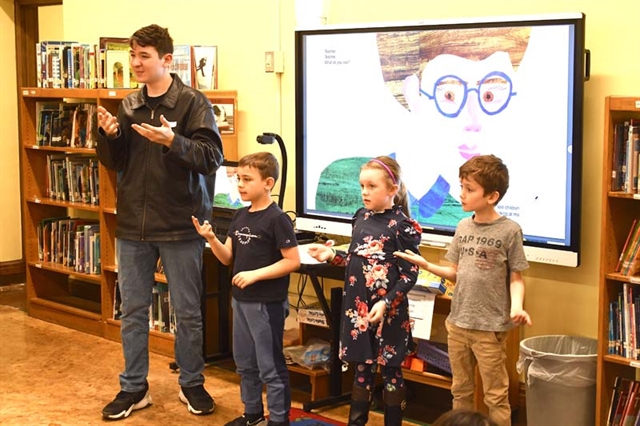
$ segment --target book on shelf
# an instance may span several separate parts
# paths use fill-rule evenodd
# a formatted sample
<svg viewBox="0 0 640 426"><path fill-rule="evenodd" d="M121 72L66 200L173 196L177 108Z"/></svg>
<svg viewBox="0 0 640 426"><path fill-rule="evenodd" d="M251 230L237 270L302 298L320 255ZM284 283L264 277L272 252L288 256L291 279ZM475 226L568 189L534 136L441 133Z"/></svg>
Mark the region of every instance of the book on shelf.
<svg viewBox="0 0 640 426"><path fill-rule="evenodd" d="M618 293L617 301L611 300L609 307L609 343L610 353L630 359L640 359L640 343L638 337L638 330L640 330L640 287L634 285L629 283L623 283L622 291Z"/></svg>
<svg viewBox="0 0 640 426"><path fill-rule="evenodd" d="M619 317L620 319L618 301L611 301L609 304L609 332L608 353L613 355L617 355L621 354L620 345L621 344L618 331L619 327Z"/></svg>
<svg viewBox="0 0 640 426"><path fill-rule="evenodd" d="M432 293L439 294L445 294L447 290L446 280L445 279L425 270L420 267L416 283L414 287L415 290L419 290L428 291Z"/></svg>
<svg viewBox="0 0 640 426"><path fill-rule="evenodd" d="M129 62L130 53L129 38L115 37L100 37L98 46L99 50L99 59L100 65L96 67L100 70L98 79L101 83L100 87L111 88L139 88L140 86L136 79Z"/></svg>
<svg viewBox="0 0 640 426"><path fill-rule="evenodd" d="M56 217L46 218L40 221L37 226L38 248L38 253L40 262L41 261L47 262L51 261L52 256L51 253L51 234L54 223L60 220L68 219L68 216L62 216Z"/></svg>
<svg viewBox="0 0 640 426"><path fill-rule="evenodd" d="M114 291L113 320L120 320L122 316L122 298L119 286L119 282L116 278L114 286Z"/></svg>
<svg viewBox="0 0 640 426"><path fill-rule="evenodd" d="M178 75L178 76L186 86L192 86L193 76L191 45L174 45L173 59L170 67L170 71Z"/></svg>
<svg viewBox="0 0 640 426"><path fill-rule="evenodd" d="M612 167L612 182L611 191L621 191L624 186L624 182L626 178L625 174L626 168L625 163L626 157L625 153L627 148L625 144L628 133L625 134L625 123L615 123L614 126L613 144Z"/></svg>
<svg viewBox="0 0 640 426"><path fill-rule="evenodd" d="M615 270L615 272L620 272L625 256L629 249L630 240L636 231L638 226L638 220L634 219L632 223L631 227L624 244L617 263Z"/></svg>
<svg viewBox="0 0 640 426"><path fill-rule="evenodd" d="M621 406L625 404L628 393L632 383L633 382L629 379L617 376L615 380L610 407L609 408L609 415L607 423L607 426L619 425L621 420L622 414Z"/></svg>
<svg viewBox="0 0 640 426"><path fill-rule="evenodd" d="M627 401L623 410L623 414L621 420L621 426L635 426L638 419L638 414L640 407L640 382L634 381L627 399Z"/></svg>
<svg viewBox="0 0 640 426"><path fill-rule="evenodd" d="M634 219L633 222L618 260L615 271L627 276L633 276L640 272L640 220Z"/></svg>
<svg viewBox="0 0 640 426"><path fill-rule="evenodd" d="M218 85L217 77L218 73L217 54L217 46L192 45L191 47L192 51L192 65L194 72L194 87L201 90L206 90L217 89Z"/></svg>
<svg viewBox="0 0 640 426"><path fill-rule="evenodd" d="M36 68L37 86L45 88L96 88L95 68L95 47L89 44L72 41L63 41L47 40L36 43Z"/></svg>
<svg viewBox="0 0 640 426"><path fill-rule="evenodd" d="M97 106L93 103L82 102L78 104L74 110L73 116L70 146L72 147L87 148L95 148L97 138L96 134L97 130L97 120L96 116Z"/></svg>
<svg viewBox="0 0 640 426"><path fill-rule="evenodd" d="M217 103L212 105L214 113L216 124L219 130L223 134L231 134L235 131L234 128L234 103Z"/></svg>
<svg viewBox="0 0 640 426"><path fill-rule="evenodd" d="M626 175L625 188L627 193L638 193L638 170L640 150L640 119L630 119L629 123L627 139L627 146Z"/></svg>
<svg viewBox="0 0 640 426"><path fill-rule="evenodd" d="M84 273L87 274L99 274L100 268L99 264L101 259L96 254L96 250L98 250L99 242L99 237L100 227L99 223L84 225L84 240L85 254Z"/></svg>
<svg viewBox="0 0 640 426"><path fill-rule="evenodd" d="M40 60L36 59L36 66L40 65L39 73L41 78L36 79L42 83L41 87L54 88L61 88L65 87L66 81L63 80L64 56L64 50L66 45L73 42L51 40L47 40L36 43L36 57L40 56Z"/></svg>
<svg viewBox="0 0 640 426"><path fill-rule="evenodd" d="M640 221L634 219L634 223L627 237L627 241L620 255L618 262L619 267L615 270L623 275L630 276L636 275L640 270L640 260L637 259L640 255Z"/></svg>
<svg viewBox="0 0 640 426"><path fill-rule="evenodd" d="M131 88L130 75L129 52L122 50L105 50L105 66L104 68L106 80L106 88Z"/></svg>
<svg viewBox="0 0 640 426"><path fill-rule="evenodd" d="M172 310L170 300L168 284L160 282L155 282L152 291L152 303L149 309L149 326L150 330L154 330L166 333L170 333L174 334L175 330L175 317L172 317L171 312Z"/></svg>
<svg viewBox="0 0 640 426"><path fill-rule="evenodd" d="M627 259L623 264L623 269L622 273L627 276L633 276L637 275L640 271L640 242L636 239Z"/></svg>
<svg viewBox="0 0 640 426"><path fill-rule="evenodd" d="M41 146L50 146L51 144L52 121L54 110L56 114L59 109L59 103L42 102L38 101L36 104L36 115L37 119L36 130L36 145Z"/></svg>

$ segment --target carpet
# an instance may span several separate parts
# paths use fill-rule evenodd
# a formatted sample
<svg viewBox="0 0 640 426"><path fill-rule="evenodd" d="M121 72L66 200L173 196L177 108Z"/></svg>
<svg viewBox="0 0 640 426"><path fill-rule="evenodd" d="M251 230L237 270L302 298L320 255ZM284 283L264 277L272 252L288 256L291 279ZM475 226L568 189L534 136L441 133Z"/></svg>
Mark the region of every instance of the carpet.
<svg viewBox="0 0 640 426"><path fill-rule="evenodd" d="M290 418L291 426L346 426L346 424L342 422L330 419L326 417L317 414L305 412L304 410L292 407L290 411Z"/></svg>

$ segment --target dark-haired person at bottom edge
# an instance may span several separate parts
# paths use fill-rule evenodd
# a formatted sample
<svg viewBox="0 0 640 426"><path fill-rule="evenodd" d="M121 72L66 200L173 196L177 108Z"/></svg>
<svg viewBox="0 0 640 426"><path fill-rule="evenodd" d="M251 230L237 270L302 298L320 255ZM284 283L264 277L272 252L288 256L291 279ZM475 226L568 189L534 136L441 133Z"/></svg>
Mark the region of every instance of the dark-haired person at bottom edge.
<svg viewBox="0 0 640 426"><path fill-rule="evenodd" d="M104 407L102 414L107 421L127 418L132 412L152 404L147 379L149 368L149 313L158 259L162 261L176 318L175 359L180 371L178 381L181 389L178 395L190 413L199 415L214 412L215 403L204 387L203 328L201 311L202 281L201 276L204 242L193 228L190 216L209 218L212 212L213 179L223 159L221 141L210 102L203 94L183 84L178 77L169 73L174 45L167 30L154 24L137 30L130 39L130 63L138 81L145 84L144 88L128 95L120 104L116 118L103 107L98 107L99 131L97 153L102 165L118 172L116 246L118 266L118 283L122 298L121 334L125 367L119 378L121 390L113 401Z"/></svg>
<svg viewBox="0 0 640 426"><path fill-rule="evenodd" d="M432 426L499 426L486 415L476 411L464 409L453 409L446 412L436 419Z"/></svg>
<svg viewBox="0 0 640 426"><path fill-rule="evenodd" d="M445 324L448 332L448 349L453 377L451 389L454 409L474 409L475 369L477 364L482 380L485 403L489 410L489 417L499 426L511 425L511 411L508 397L509 379L506 364L506 340L508 329L524 324L531 325L530 315L523 309L524 287L522 273L528 266L523 247L523 235L520 226L512 220L497 213L495 207L507 191L509 184L509 175L507 167L499 158L492 155L481 155L468 160L459 169L461 187L460 198L464 210L475 214L459 222L446 257L452 266L434 265L412 251L396 252L395 255L419 266L427 271L455 282L455 290L451 303L451 310Z"/></svg>
<svg viewBox="0 0 640 426"><path fill-rule="evenodd" d="M232 280L233 336L233 356L241 382L240 391L245 413L224 426L256 426L266 423L262 398L262 391L265 386L269 415L268 426L288 426L291 401L289 375L283 351L284 324L289 312L288 292L290 273L300 268L300 258L292 221L271 198L271 192L279 176L279 166L275 157L266 151L242 156L237 167L238 191L242 200L251 202L250 206L239 209L234 215L224 242L218 240L208 220L201 225L196 217L192 218L194 228L208 241L215 256L225 265L233 264Z"/></svg>

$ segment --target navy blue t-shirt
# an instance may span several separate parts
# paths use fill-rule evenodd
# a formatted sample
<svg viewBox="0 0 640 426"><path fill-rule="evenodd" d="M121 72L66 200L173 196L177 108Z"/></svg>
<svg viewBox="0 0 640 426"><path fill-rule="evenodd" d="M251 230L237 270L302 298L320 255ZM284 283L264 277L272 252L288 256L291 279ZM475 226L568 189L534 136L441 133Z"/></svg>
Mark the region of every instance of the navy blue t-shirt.
<svg viewBox="0 0 640 426"><path fill-rule="evenodd" d="M233 256L234 260L233 275L243 271L250 271L271 265L283 258L280 249L298 246L291 220L275 202L263 210L252 212L246 207L237 211L230 225L228 237L233 239ZM260 281L242 289L236 286L232 286L232 295L236 300L243 301L268 303L273 302L281 302L287 299L290 278L288 274L279 278Z"/></svg>

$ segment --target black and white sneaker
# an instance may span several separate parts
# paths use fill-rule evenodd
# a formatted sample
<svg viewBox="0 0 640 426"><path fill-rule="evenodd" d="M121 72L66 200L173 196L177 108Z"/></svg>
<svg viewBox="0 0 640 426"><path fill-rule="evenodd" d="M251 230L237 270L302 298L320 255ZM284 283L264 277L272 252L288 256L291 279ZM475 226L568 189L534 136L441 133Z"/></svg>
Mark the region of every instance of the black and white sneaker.
<svg viewBox="0 0 640 426"><path fill-rule="evenodd" d="M251 415L243 414L243 415L225 424L225 426L263 426L267 424L267 421L262 414Z"/></svg>
<svg viewBox="0 0 640 426"><path fill-rule="evenodd" d="M197 415L204 415L212 413L215 409L216 405L213 399L205 389L203 385L199 385L192 387L182 387L179 396L180 400L187 405L188 411Z"/></svg>
<svg viewBox="0 0 640 426"><path fill-rule="evenodd" d="M143 390L135 392L120 391L114 400L105 406L102 411L103 418L107 420L119 420L128 417L132 411L141 409L146 407L152 403L151 397L149 393L149 388L148 383L145 383L145 387Z"/></svg>

